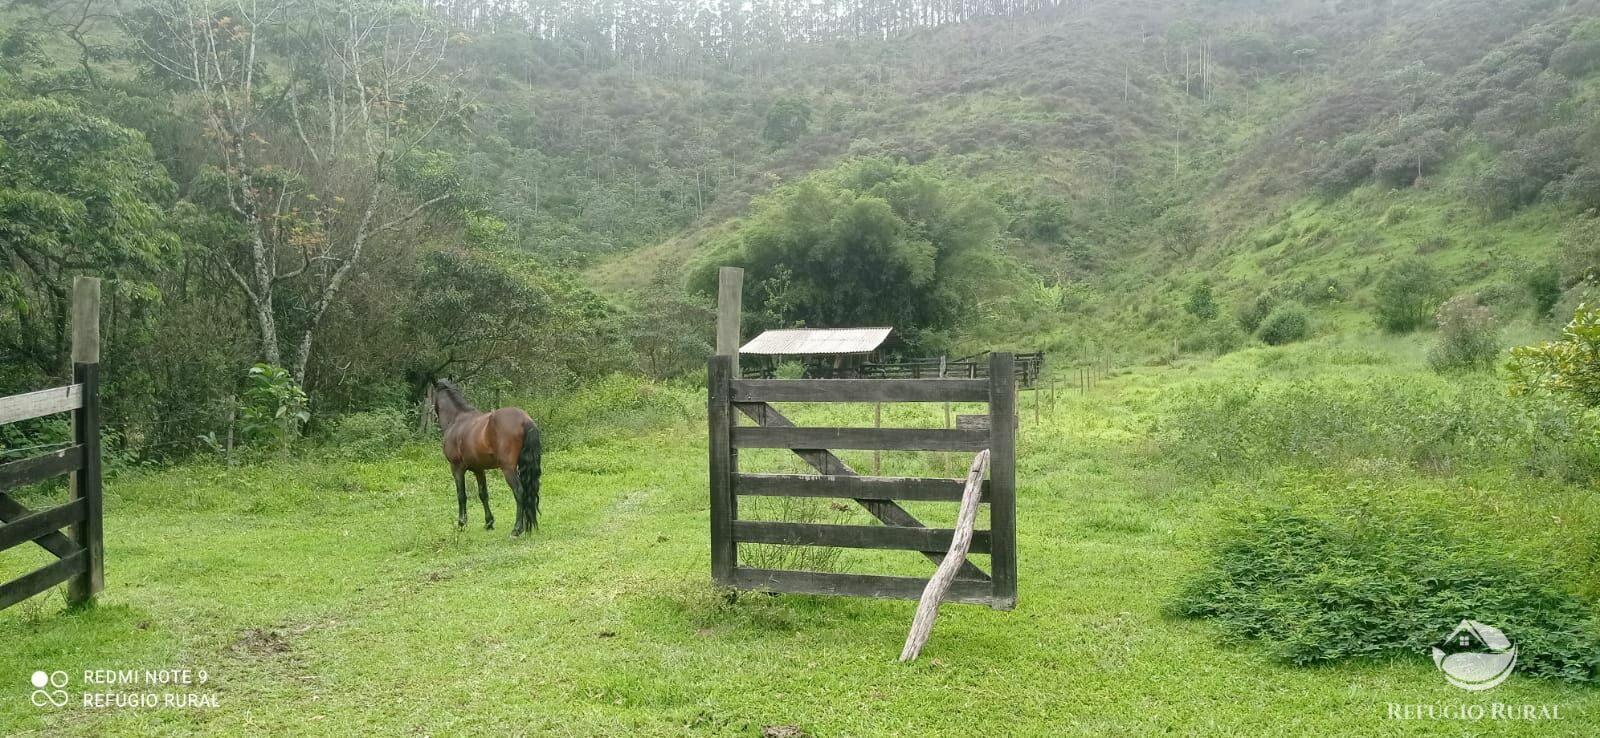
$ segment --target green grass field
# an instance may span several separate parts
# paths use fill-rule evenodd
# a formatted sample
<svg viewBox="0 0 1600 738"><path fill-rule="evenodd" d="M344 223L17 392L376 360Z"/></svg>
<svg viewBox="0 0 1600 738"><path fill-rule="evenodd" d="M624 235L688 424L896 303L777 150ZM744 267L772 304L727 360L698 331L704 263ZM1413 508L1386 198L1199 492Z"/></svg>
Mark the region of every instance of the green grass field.
<svg viewBox="0 0 1600 738"><path fill-rule="evenodd" d="M67 613L59 590L0 614L0 735L760 735L766 726L797 726L811 736L966 735L1593 735L1600 731L1600 690L1515 676L1489 693L1468 693L1449 686L1425 655L1301 668L1274 661L1254 644L1223 644L1213 624L1164 614L1183 578L1201 565L1221 493L1161 461L1151 438L1153 403L1176 384L1202 377L1244 377L1256 360L1125 371L1084 396L1066 390L1034 420L1033 396L1023 396L1019 483L1020 605L1011 612L947 605L919 662L896 663L914 603L744 594L731 604L709 584L704 440L701 419L692 413L643 434L553 450L547 455L543 529L529 539L510 540L511 504L502 485L490 488L501 530L485 531L475 498L468 528L457 531L450 474L431 446L417 445L376 463L304 459L237 468L204 465L120 474L107 484L107 589L94 609ZM85 669L204 668L217 708L163 709L32 706L28 678L36 670L63 670L77 692L125 689L81 685ZM1389 704L1487 705L1559 704L1561 721L1523 723L1388 719ZM964 469L965 460L923 453L888 460L892 470ZM932 572L919 558L841 560L846 568ZM937 422L938 408L896 409L890 422ZM37 562L12 552L0 563L7 578ZM776 456L750 460L777 468L791 462Z"/></svg>

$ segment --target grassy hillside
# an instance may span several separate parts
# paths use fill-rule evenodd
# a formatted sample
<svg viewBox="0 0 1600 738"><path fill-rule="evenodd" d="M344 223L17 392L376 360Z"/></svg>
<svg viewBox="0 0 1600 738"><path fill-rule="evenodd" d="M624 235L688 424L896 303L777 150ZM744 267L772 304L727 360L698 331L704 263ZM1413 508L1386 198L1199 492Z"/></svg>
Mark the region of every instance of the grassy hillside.
<svg viewBox="0 0 1600 738"><path fill-rule="evenodd" d="M1006 277L990 285L991 302L969 328L974 344L1031 345L1072 353L1156 354L1198 331L1180 309L1192 286L1210 281L1228 313L1267 290L1313 305L1316 331L1340 332L1371 324L1371 288L1383 269L1415 254L1443 269L1449 293L1475 291L1508 322L1538 323L1523 285L1529 269L1555 260L1564 237L1600 200L1594 150L1600 150L1600 31L1592 3L1133 3L1060 8L1016 20L975 21L892 42L840 44L795 59L757 80L721 80L733 90L752 90L752 109L779 97L799 97L818 113L809 132L791 144L756 157L716 203L685 228L589 268L590 281L614 295L642 285L661 263L693 262L721 243L735 242L750 196L865 155L886 155L939 168L988 187L1014 222L997 246L1011 265ZM1062 226L1045 239L1027 226L1047 214Z"/></svg>

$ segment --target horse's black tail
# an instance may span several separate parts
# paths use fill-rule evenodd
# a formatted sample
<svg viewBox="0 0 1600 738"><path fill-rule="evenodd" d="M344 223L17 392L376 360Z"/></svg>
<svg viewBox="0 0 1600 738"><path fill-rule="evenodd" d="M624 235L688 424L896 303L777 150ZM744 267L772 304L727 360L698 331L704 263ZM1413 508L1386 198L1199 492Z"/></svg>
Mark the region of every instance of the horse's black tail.
<svg viewBox="0 0 1600 738"><path fill-rule="evenodd" d="M519 481L525 495L531 527L537 528L540 499L540 480L542 472L540 431L537 426L529 420L524 427L524 436L517 467Z"/></svg>

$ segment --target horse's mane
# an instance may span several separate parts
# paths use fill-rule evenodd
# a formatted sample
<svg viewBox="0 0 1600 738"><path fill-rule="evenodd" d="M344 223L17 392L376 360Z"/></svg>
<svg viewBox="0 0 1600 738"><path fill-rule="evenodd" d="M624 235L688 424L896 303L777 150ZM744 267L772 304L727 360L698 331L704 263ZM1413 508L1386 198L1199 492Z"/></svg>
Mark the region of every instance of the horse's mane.
<svg viewBox="0 0 1600 738"><path fill-rule="evenodd" d="M467 402L459 387L449 380L441 379L436 382L436 392L446 398L462 412L475 412L476 408Z"/></svg>

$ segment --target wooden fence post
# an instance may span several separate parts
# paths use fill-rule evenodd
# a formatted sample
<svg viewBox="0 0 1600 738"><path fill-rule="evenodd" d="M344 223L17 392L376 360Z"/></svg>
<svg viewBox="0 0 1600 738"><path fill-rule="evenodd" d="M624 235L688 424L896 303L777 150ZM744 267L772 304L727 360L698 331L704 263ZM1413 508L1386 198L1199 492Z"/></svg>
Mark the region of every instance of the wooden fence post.
<svg viewBox="0 0 1600 738"><path fill-rule="evenodd" d="M996 352L990 356L990 449L991 559L995 609L1009 610L1014 607L1017 599L1016 520L1015 502L1016 388L1013 354Z"/></svg>
<svg viewBox="0 0 1600 738"><path fill-rule="evenodd" d="M85 515L81 522L71 526L71 539L86 552L87 564L84 572L68 581L67 600L74 605L88 604L104 588L102 512L102 485L98 381L99 348L99 279L77 275L73 282L72 325L72 361L74 382L82 385L83 404L73 415L74 441L83 448L83 468L72 475L72 498L85 500Z"/></svg>
<svg viewBox="0 0 1600 738"><path fill-rule="evenodd" d="M716 355L732 356L731 377L741 377L739 356L742 310L742 285L744 269L736 267L721 267L719 271L719 282L716 337Z"/></svg>
<svg viewBox="0 0 1600 738"><path fill-rule="evenodd" d="M734 460L732 448L731 383L734 357L724 355L711 357L708 367L708 398L711 552L711 565L713 580L720 585L732 585L736 563L736 554L733 534L736 505L732 487L734 468Z"/></svg>
<svg viewBox="0 0 1600 738"><path fill-rule="evenodd" d="M947 430L953 428L953 410L952 403L948 401L944 403L944 426ZM939 372L938 377L942 379L946 378L948 369L948 356L941 354L939 361ZM952 466L951 461L953 457L948 453L943 453L944 465L947 469Z"/></svg>
<svg viewBox="0 0 1600 738"><path fill-rule="evenodd" d="M237 402L235 396L230 395L227 400L226 437L224 451L225 462L229 467L234 464L233 454L235 439L235 428L237 417Z"/></svg>
<svg viewBox="0 0 1600 738"><path fill-rule="evenodd" d="M881 475L881 450L873 450L873 475L877 476ZM874 428L881 428L882 424L881 413L882 403L877 401L874 405Z"/></svg>
<svg viewBox="0 0 1600 738"><path fill-rule="evenodd" d="M426 387L422 406L420 410L420 417L418 435L425 436L431 428L433 416L435 412L435 398L436 386L431 380Z"/></svg>

